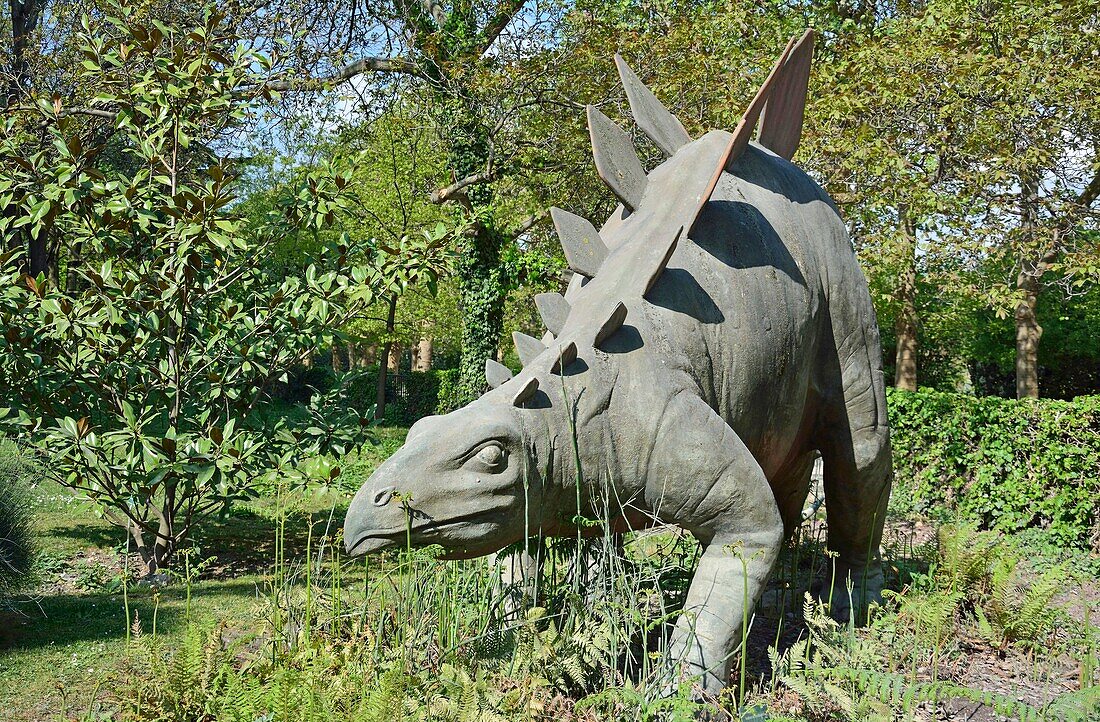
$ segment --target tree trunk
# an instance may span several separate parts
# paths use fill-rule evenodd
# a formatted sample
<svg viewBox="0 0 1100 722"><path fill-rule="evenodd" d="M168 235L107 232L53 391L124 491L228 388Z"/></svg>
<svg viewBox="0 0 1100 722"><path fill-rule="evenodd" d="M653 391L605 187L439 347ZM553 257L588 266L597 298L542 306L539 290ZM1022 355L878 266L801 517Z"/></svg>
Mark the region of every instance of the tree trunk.
<svg viewBox="0 0 1100 722"><path fill-rule="evenodd" d="M433 340L430 336L425 336L420 339L417 349L417 371L425 372L430 371L432 366Z"/></svg>
<svg viewBox="0 0 1100 722"><path fill-rule="evenodd" d="M463 190L463 203L477 220L468 231L455 267L458 282L459 304L463 320L461 340L460 385L463 404L473 401L487 388L484 373L485 360L493 356L500 341L506 287L500 257L505 237L497 226L492 210L493 200L493 184L485 182L471 185ZM481 122L482 112L476 101L461 83L441 87L439 98L442 108L441 124L448 149L448 165L453 176L458 179L485 172L490 166L490 136L488 128Z"/></svg>
<svg viewBox="0 0 1100 722"><path fill-rule="evenodd" d="M917 356L918 342L917 335L916 288L916 267L915 228L907 209L903 206L899 211L899 230L902 235L906 264L899 281L898 293L899 307L895 323L895 329L897 342L895 368L895 386L899 389L909 391L917 391Z"/></svg>
<svg viewBox="0 0 1100 722"><path fill-rule="evenodd" d="M390 372L395 373L399 372L401 359L404 349L397 344L390 344L387 360L387 367Z"/></svg>
<svg viewBox="0 0 1100 722"><path fill-rule="evenodd" d="M343 372L345 368L343 361L343 357L342 350L339 344L333 343L331 350L331 365L334 373L339 374Z"/></svg>
<svg viewBox="0 0 1100 722"><path fill-rule="evenodd" d="M1038 263L1025 259L1017 276L1016 287L1023 292L1023 299L1017 304L1014 315L1016 334L1016 354L1015 365L1017 398L1039 398L1038 370L1038 348L1042 330L1037 321L1036 310L1041 278L1045 270L1042 262ZM1035 211L1038 195L1038 183L1032 176L1024 175L1021 179L1020 205L1021 229L1025 253L1035 248Z"/></svg>
<svg viewBox="0 0 1100 722"><path fill-rule="evenodd" d="M356 369L359 365L358 360L358 346L355 342L349 341L346 345L348 368L348 370Z"/></svg>
<svg viewBox="0 0 1100 722"><path fill-rule="evenodd" d="M9 0L9 7L12 30L11 58L8 73L8 84L5 90L5 98L6 108L21 104L22 95L30 90L30 68L27 56L29 41L38 24L41 13L42 0Z"/></svg>
<svg viewBox="0 0 1100 722"><path fill-rule="evenodd" d="M78 241L73 245L68 254L67 271L65 281L65 292L70 295L74 295L85 289L88 284L87 280L74 270L81 265L82 259L83 243Z"/></svg>
<svg viewBox="0 0 1100 722"><path fill-rule="evenodd" d="M160 510L162 514L154 532L146 522L144 528L130 521L127 526L127 530L142 561L141 576L147 580L169 566L176 542L176 530L174 526L174 512L168 507Z"/></svg>
<svg viewBox="0 0 1100 722"><path fill-rule="evenodd" d="M12 31L10 63L6 70L7 84L4 90L5 107L18 106L23 100L23 95L30 93L32 82L28 53L31 38L38 26L42 8L43 0L8 0ZM49 252L47 244L48 232L40 232L37 238L32 237L27 228L13 232L13 238L25 246L27 254L25 270L34 278L42 274L51 277Z"/></svg>
<svg viewBox="0 0 1100 722"><path fill-rule="evenodd" d="M1017 279L1017 288L1025 293L1024 299L1015 308L1016 348L1015 370L1016 376L1016 394L1018 399L1039 397L1038 364L1038 353L1039 343L1043 330L1037 321L1036 312L1039 290L1038 278L1031 272L1024 271L1020 273Z"/></svg>
<svg viewBox="0 0 1100 722"><path fill-rule="evenodd" d="M397 296L393 295L389 298L388 305L385 342L381 346L381 358L389 360L393 345L392 336L395 326L395 318L397 303ZM386 398L385 393L388 367L388 363L380 363L377 375L375 419L380 420L384 417Z"/></svg>
<svg viewBox="0 0 1100 722"><path fill-rule="evenodd" d="M55 274L51 272L50 263L46 240L48 234L45 232L40 232L37 238L31 237L28 233L28 274L36 278L41 274L50 279L54 278Z"/></svg>
<svg viewBox="0 0 1100 722"><path fill-rule="evenodd" d="M503 323L504 291L499 267L500 235L494 228L479 227L473 240L473 249L458 262L460 302L463 317L460 383L466 404L478 397L487 388L484 376L485 359L495 356Z"/></svg>
<svg viewBox="0 0 1100 722"><path fill-rule="evenodd" d="M361 355L360 363L362 367L369 367L375 365L377 362L378 353L379 349L377 344L372 344L367 347L365 354Z"/></svg>

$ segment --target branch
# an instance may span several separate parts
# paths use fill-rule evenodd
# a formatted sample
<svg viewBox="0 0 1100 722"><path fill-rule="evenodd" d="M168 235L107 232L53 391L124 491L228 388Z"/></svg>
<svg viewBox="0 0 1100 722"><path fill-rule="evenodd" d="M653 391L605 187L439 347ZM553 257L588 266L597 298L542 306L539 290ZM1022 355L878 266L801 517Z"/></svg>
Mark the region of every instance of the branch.
<svg viewBox="0 0 1100 722"><path fill-rule="evenodd" d="M493 173L487 171L470 175L446 187L433 192L430 199L433 204L441 204L465 195L463 191L469 186L490 181L493 177Z"/></svg>
<svg viewBox="0 0 1100 722"><path fill-rule="evenodd" d="M316 90L328 84L339 85L357 76L368 72L401 73L420 77L424 77L419 65L407 59L399 58L365 57L345 66L333 75L318 78L310 77L268 81L263 85L268 89L280 92L291 91Z"/></svg>
<svg viewBox="0 0 1100 722"><path fill-rule="evenodd" d="M520 223L511 233L512 238L516 238L524 233L547 217L548 211L544 210L529 216Z"/></svg>
<svg viewBox="0 0 1100 722"><path fill-rule="evenodd" d="M83 107L75 107L64 109L61 115L73 114L93 116L113 121L117 116L117 112L102 109Z"/></svg>
<svg viewBox="0 0 1100 722"><path fill-rule="evenodd" d="M57 118L75 115L83 115L101 118L112 121L116 119L117 112L100 108L84 107L65 107L55 106L55 116L44 112L41 108L31 105L22 105L9 107L7 112L30 112L39 114L46 118L45 123Z"/></svg>
<svg viewBox="0 0 1100 722"><path fill-rule="evenodd" d="M1100 195L1100 167L1098 167L1091 179L1073 201L1075 207L1070 210L1054 228L1054 247L1043 256L1039 263L1051 264L1061 250L1058 242L1062 237L1072 232L1073 228L1088 211Z"/></svg>
<svg viewBox="0 0 1100 722"><path fill-rule="evenodd" d="M481 34L480 52L483 53L489 49L505 28L524 5L526 0L501 0L496 13L488 22Z"/></svg>
<svg viewBox="0 0 1100 722"><path fill-rule="evenodd" d="M1098 167L1091 180L1078 196L1075 202L1079 206L1083 208L1087 208L1091 206L1100 195L1100 167Z"/></svg>

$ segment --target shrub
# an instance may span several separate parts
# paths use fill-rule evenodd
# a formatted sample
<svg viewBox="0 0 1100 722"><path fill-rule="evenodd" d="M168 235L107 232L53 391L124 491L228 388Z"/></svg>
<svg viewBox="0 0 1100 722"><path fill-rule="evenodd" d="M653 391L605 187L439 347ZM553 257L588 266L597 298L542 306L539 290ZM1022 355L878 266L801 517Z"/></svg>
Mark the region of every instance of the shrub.
<svg viewBox="0 0 1100 722"><path fill-rule="evenodd" d="M436 414L444 414L454 410L463 405L463 397L459 383L460 378L458 369L448 369L435 372L438 376L438 389L436 397Z"/></svg>
<svg viewBox="0 0 1100 722"><path fill-rule="evenodd" d="M270 60L246 46L233 24L211 6L189 15L195 22L164 24L126 3L109 2L82 20L75 38L84 60L74 81L97 89L96 106L112 117L110 128L81 123L68 111L42 97L5 116L0 133L0 233L6 238L65 238L67 248L83 249L63 259L64 279L25 275L27 243L21 241L0 258L0 380L12 412L0 417L0 428L48 456L42 468L51 479L98 504L107 519L128 530L149 576L168 564L198 523L255 493L256 480L293 469L306 457L327 452L327 422L294 429L270 411L269 386L300 360L331 341L333 331L362 313L380 284L407 277L404 262L328 229L352 211L350 177L340 158L293 170L256 223L238 214L246 188L234 165L227 137L272 97L262 82ZM317 249L316 259L297 275L273 276L265 270L280 244L304 242Z"/></svg>
<svg viewBox="0 0 1100 722"><path fill-rule="evenodd" d="M26 483L37 478L37 470L33 461L25 456L14 443L3 440L0 444L0 603L9 598L29 584L35 556L35 551L32 539L32 523L29 500L26 493Z"/></svg>
<svg viewBox="0 0 1100 722"><path fill-rule="evenodd" d="M1043 528L1058 544L1100 550L1100 396L1080 397L1073 401L1039 400L1012 400L994 397L979 397L923 390L914 393L892 390L888 393L892 431L896 499L904 499L916 512L937 509L975 521L983 528L1012 533L1031 528Z"/></svg>

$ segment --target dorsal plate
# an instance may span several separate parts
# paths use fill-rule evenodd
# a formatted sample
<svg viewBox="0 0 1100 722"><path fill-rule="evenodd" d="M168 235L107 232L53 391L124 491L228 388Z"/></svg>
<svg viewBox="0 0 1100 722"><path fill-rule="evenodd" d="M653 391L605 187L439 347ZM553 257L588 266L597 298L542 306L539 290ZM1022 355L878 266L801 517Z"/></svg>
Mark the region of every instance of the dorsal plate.
<svg viewBox="0 0 1100 722"><path fill-rule="evenodd" d="M601 237L610 250L614 248L614 241L622 241L614 235L614 231L629 217L630 212L620 203L599 230Z"/></svg>
<svg viewBox="0 0 1100 722"><path fill-rule="evenodd" d="M578 273L573 273L568 283L564 296L566 300L572 304L572 301L589 280L588 278Z"/></svg>
<svg viewBox="0 0 1100 722"><path fill-rule="evenodd" d="M619 301L608 318L601 326L597 332L594 341L594 347L598 348L617 331L621 328L627 315L627 308L625 304Z"/></svg>
<svg viewBox="0 0 1100 722"><path fill-rule="evenodd" d="M526 367L547 348L541 341L528 335L518 332L513 332L513 340L517 353L520 358L522 364Z"/></svg>
<svg viewBox="0 0 1100 722"><path fill-rule="evenodd" d="M639 210L627 218L609 237L609 245L630 242L640 234L647 236L649 245L660 244L663 249L670 233L675 233L682 225L687 233L714 189L704 168L717 168L727 148L730 134L724 131L711 131L683 148L673 157L658 167L650 174L649 187L645 200ZM619 266L619 261L606 265ZM603 274L612 270L604 268Z"/></svg>
<svg viewBox="0 0 1100 722"><path fill-rule="evenodd" d="M555 358L551 368L551 373L558 374L576 360L578 352L575 342L571 341L565 346L559 348L559 355Z"/></svg>
<svg viewBox="0 0 1100 722"><path fill-rule="evenodd" d="M601 179L628 209L634 210L640 204L647 185L646 174L627 133L591 104L587 109L588 123L596 170Z"/></svg>
<svg viewBox="0 0 1100 722"><path fill-rule="evenodd" d="M705 191L705 198L709 200L723 172L729 169L746 148L766 103L778 72L786 62L795 44L795 38L792 37L769 74L749 105L741 120L731 135L719 162L714 168ZM689 233L694 219L687 225Z"/></svg>
<svg viewBox="0 0 1100 722"><path fill-rule="evenodd" d="M648 294L666 268L668 263L676 249L679 240L683 232L683 226L672 235L665 240L665 246L654 267L649 270L648 277L644 287L643 297Z"/></svg>
<svg viewBox="0 0 1100 722"><path fill-rule="evenodd" d="M574 272L590 278L595 276L608 253L608 249L591 223L585 219L556 207L551 207L550 213L569 266Z"/></svg>
<svg viewBox="0 0 1100 722"><path fill-rule="evenodd" d="M544 324L549 331L556 336L560 333L568 317L570 309L569 304L560 293L542 293L535 296L535 303Z"/></svg>
<svg viewBox="0 0 1100 722"><path fill-rule="evenodd" d="M724 161L720 167L715 172L711 186L712 192L722 171L729 169L745 150L757 124L780 70L786 62L795 43L795 38L792 37L781 55L749 105L737 126L730 141Z"/></svg>
<svg viewBox="0 0 1100 722"><path fill-rule="evenodd" d="M514 406L521 407L534 396L539 387L539 383L537 377L530 377L520 388L513 397L512 402Z"/></svg>
<svg viewBox="0 0 1100 722"><path fill-rule="evenodd" d="M486 359L485 366L485 374L486 380L490 387L495 389L505 383L513 377L512 371L505 366L492 359Z"/></svg>
<svg viewBox="0 0 1100 722"><path fill-rule="evenodd" d="M642 130L662 151L666 157L671 157L682 147L692 140L680 122L655 96L641 81L620 56L616 53L615 62L635 121Z"/></svg>
<svg viewBox="0 0 1100 722"><path fill-rule="evenodd" d="M759 142L783 158L791 159L797 150L801 137L814 42L814 34L811 28L799 39L790 52L771 89L760 124Z"/></svg>

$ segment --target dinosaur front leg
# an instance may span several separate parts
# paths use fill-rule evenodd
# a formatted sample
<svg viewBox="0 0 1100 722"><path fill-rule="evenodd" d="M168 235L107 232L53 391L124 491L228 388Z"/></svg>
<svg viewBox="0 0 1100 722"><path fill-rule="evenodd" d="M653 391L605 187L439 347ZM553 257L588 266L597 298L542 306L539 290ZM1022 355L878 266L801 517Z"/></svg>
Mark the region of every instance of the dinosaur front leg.
<svg viewBox="0 0 1100 722"><path fill-rule="evenodd" d="M763 589L778 553L782 538L782 526L778 528L755 533L716 537L707 545L689 589L683 613L678 621L670 646L669 659L682 674L697 680L708 694L717 695L729 682L731 657L740 648L747 633L747 621Z"/></svg>
<svg viewBox="0 0 1100 722"><path fill-rule="evenodd" d="M728 682L731 659L742 643L742 630L763 589L783 541L783 525L774 495L761 468L737 434L700 398L683 393L674 398L662 418L657 434L647 494L662 520L682 525L700 539L705 549L688 592L684 611L676 627L669 649L669 660L679 670L696 678L707 693L718 694Z"/></svg>

